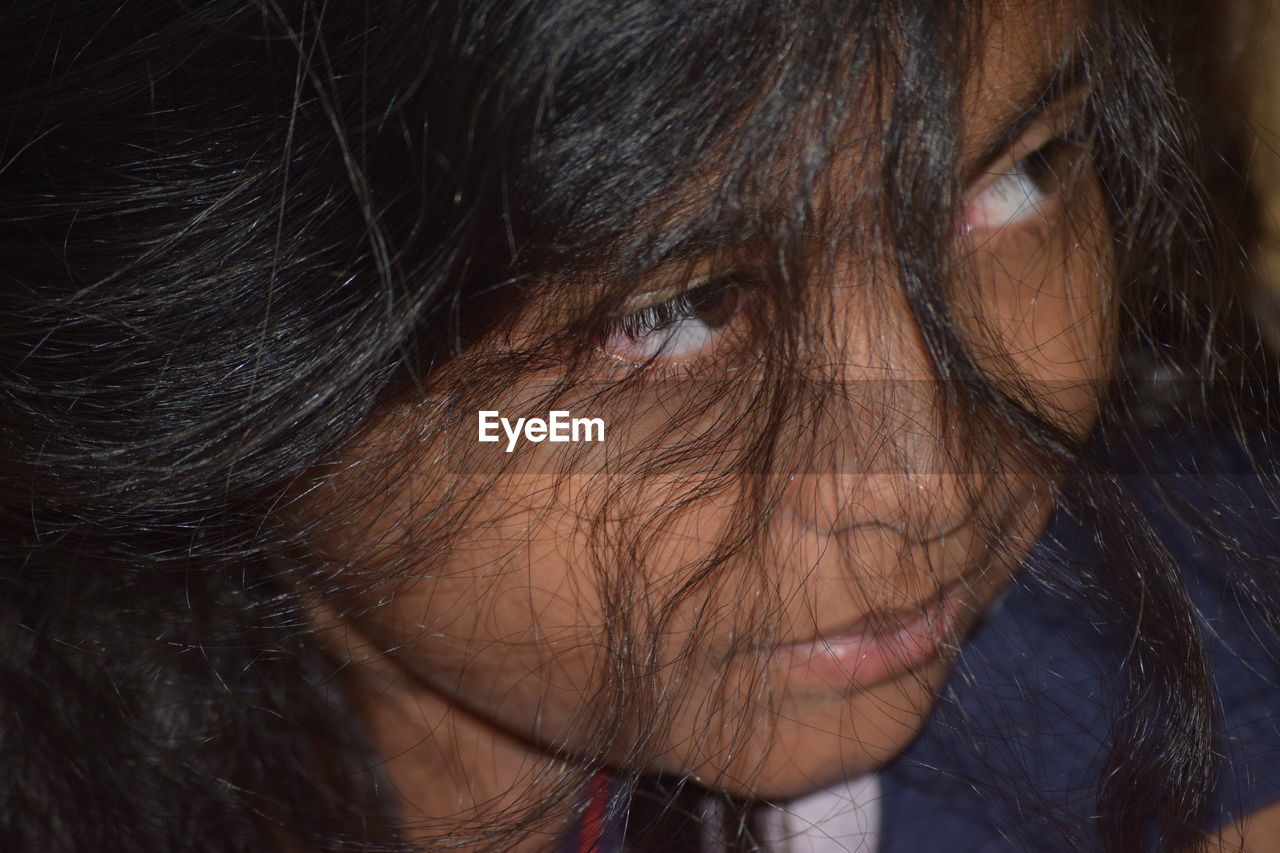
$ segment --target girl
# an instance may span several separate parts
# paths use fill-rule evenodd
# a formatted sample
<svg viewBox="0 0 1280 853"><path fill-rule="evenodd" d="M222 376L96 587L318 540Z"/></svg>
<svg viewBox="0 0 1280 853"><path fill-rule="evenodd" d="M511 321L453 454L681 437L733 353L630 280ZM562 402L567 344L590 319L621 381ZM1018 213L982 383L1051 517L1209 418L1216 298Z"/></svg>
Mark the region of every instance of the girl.
<svg viewBox="0 0 1280 853"><path fill-rule="evenodd" d="M1221 206L1207 192L1213 119L1203 36L1215 19L1196 3L1064 2L466 0L423 3L230 2L74 4L32 0L0 11L6 84L0 169L4 264L0 760L4 850L582 850L861 849L1188 850L1211 843L1267 850L1277 744L1276 565L1266 431L1275 375L1243 300ZM856 799L859 830L796 817L841 796Z"/></svg>

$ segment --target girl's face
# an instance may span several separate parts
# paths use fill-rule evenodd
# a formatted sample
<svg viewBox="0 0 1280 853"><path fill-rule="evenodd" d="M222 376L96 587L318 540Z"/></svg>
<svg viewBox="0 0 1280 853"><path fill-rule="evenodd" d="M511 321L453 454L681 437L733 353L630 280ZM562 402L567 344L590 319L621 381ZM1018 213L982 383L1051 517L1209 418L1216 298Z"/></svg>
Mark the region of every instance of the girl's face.
<svg viewBox="0 0 1280 853"><path fill-rule="evenodd" d="M432 446L387 494L322 543L358 577L372 577L371 592L322 605L331 631L359 663L355 682L392 767L461 763L477 776L514 777L497 767L515 755L586 754L609 742L608 761L626 763L635 747L649 769L693 775L711 787L769 797L787 797L888 760L918 731L947 669L946 659L1042 529L1050 509L1048 472L1029 470L1000 435L946 431L921 336L891 278L850 256L837 258L824 276L823 370L853 388L880 389L865 400L829 399L804 438L815 451L803 468L763 484L773 497L751 521L752 543L717 561L717 546L742 524L745 488L698 493L707 459L617 488L610 464L662 449L646 445L644 419L663 407L659 393L635 406L627 423L605 417L605 441L577 452L572 471L556 470L556 458L574 445L520 441L510 457L530 472L487 479L463 475ZM963 217L954 231L966 283L951 298L957 321L985 368L1037 390L1039 404L1077 435L1092 423L1111 348L1105 302L1110 260L1099 192L1069 137L1080 93L1046 105L1039 97L1068 54L1067 24L1041 4L1011 4L1011 10L992 17L982 57L965 89ZM684 296L665 293L657 281L602 338L601 364L615 371L654 354L668 371L701 371L752 338L744 307L753 298L730 278ZM357 457L419 432L440 410L420 403L384 411L354 445ZM485 406L508 418L548 416L522 404L522 388ZM456 411L458 441L476 441L478 414ZM713 410L682 428L732 430ZM423 509L451 503L467 509L447 522ZM580 394L560 407L591 417L591 396ZM856 166L833 168L833 182L857 184ZM955 462L965 447L984 462Z"/></svg>

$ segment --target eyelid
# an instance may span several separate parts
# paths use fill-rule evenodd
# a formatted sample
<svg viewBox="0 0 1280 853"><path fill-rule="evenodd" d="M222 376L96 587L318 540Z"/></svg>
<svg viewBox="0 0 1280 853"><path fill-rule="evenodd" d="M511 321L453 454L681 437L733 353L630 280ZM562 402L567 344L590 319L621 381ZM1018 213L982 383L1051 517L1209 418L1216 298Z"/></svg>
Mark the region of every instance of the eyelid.
<svg viewBox="0 0 1280 853"><path fill-rule="evenodd" d="M613 320L668 301L712 283L720 275L715 273L707 273L680 283L654 289L631 295L610 315Z"/></svg>
<svg viewBox="0 0 1280 853"><path fill-rule="evenodd" d="M1069 133L1080 117L1080 110L1086 91L1081 86L1045 107L1005 149L986 162L973 173L962 195L962 207L969 204L994 182L1011 171L1023 160L1054 140Z"/></svg>

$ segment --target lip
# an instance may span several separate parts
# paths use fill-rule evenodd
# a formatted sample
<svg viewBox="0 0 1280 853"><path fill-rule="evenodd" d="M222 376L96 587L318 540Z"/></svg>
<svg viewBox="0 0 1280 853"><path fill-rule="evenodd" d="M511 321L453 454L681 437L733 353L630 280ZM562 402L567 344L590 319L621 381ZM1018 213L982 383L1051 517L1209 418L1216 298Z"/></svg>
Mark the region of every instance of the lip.
<svg viewBox="0 0 1280 853"><path fill-rule="evenodd" d="M959 627L963 610L962 601L967 586L962 578L949 584L923 605L887 613L866 616L846 627L819 635L815 640L778 646L773 657L793 686L812 685L840 689L867 688L901 675L939 656L943 646Z"/></svg>

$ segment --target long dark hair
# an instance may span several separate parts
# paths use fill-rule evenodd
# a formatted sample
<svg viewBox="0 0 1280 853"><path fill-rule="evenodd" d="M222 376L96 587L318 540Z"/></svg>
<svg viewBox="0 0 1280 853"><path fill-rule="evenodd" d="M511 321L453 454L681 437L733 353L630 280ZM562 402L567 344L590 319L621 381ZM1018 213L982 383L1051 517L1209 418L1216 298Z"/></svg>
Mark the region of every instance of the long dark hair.
<svg viewBox="0 0 1280 853"><path fill-rule="evenodd" d="M338 507L374 509L423 435L416 432L370 461L352 462L350 438L386 408L429 397L466 416L548 366L573 378L636 282L666 262L725 246L758 245L772 344L751 383L714 392L737 412L735 443L683 442L666 456L632 461L636 478L713 458L684 500L799 463L786 449L787 412L819 405L829 389L796 369L812 336L802 271L822 269L813 234L874 246L907 298L957 423L996 423L1040 467L1088 470L1087 447L1038 404L1035 391L985 371L949 311L951 218L919 213L956 209L961 84L984 16L978 2L647 2L600 0L389 2L18 3L0 11L0 274L5 299L0 321L0 495L0 835L6 849L396 849L408 845L380 783L373 748L313 636L308 601L329 595L361 607L399 571L448 553L448 537L425 532L375 556L324 555L312 544L342 525ZM1209 18L1199 3L1098 2L1072 49L1088 91L1083 136L1105 195L1114 252L1120 373L1104 402L1103 429L1197 412L1238 426L1271 403L1266 366L1239 294L1231 239L1203 182L1213 158L1191 119L1205 99L1203 51L1187 49ZM1089 589L1138 657L1095 832L1106 850L1189 845L1212 782L1212 693L1175 565L1136 547L1121 552ZM745 551L773 499L764 486L748 495L736 532L667 599L637 610L644 593L609 574L615 597L606 643L619 663L599 702L662 719L662 699L644 688L651 642L666 615ZM818 197L853 108L879 104L882 134L870 152L884 186L846 223L825 220ZM597 750L573 753L560 792L502 824L438 833L442 846L477 839L496 846L574 793L599 760L641 768L651 735L612 717L595 723ZM476 346L514 329L548 299L565 310L510 348ZM1124 497L1099 486L1078 490L1078 510L1123 520ZM450 494L424 512L435 532L466 519L472 495ZM299 510L330 478L345 485L320 519ZM639 529L607 543L644 561ZM657 819L688 813L686 793L676 793ZM1135 522L1111 524L1115 539L1132 543ZM481 466L460 448L450 466ZM426 431L444 436L448 413Z"/></svg>

